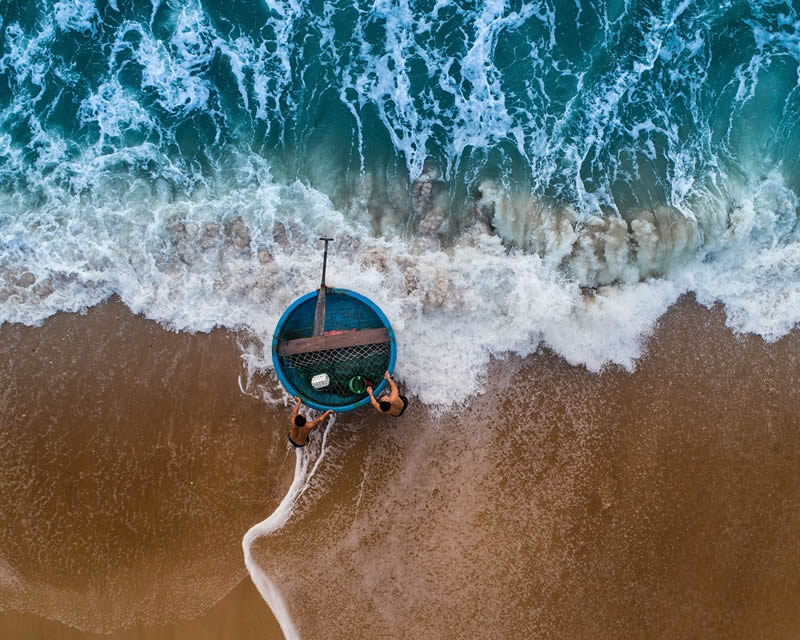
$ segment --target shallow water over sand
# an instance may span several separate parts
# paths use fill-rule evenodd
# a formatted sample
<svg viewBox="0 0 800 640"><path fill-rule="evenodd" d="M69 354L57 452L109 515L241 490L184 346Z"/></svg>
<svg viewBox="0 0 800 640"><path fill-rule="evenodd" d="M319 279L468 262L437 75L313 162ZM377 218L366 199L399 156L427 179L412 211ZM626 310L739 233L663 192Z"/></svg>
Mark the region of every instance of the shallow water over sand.
<svg viewBox="0 0 800 640"><path fill-rule="evenodd" d="M664 316L634 374L610 368L598 376L546 352L493 362L486 392L452 414L432 415L415 402L401 421L364 413L341 415L331 434L327 456L285 527L254 546L256 559L278 586L302 638L439 637L660 637L792 638L799 624L800 436L797 417L800 344L795 333L774 344L730 334L719 311L707 311L685 298ZM281 637L278 628L246 577L240 546L243 533L274 510L288 488L295 461L285 442L285 412L241 393L237 380L242 367L235 337L222 331L195 335L170 333L112 301L81 315L58 314L38 329L6 324L0 331L0 484L0 635L21 638L90 638L99 631L120 639Z"/></svg>

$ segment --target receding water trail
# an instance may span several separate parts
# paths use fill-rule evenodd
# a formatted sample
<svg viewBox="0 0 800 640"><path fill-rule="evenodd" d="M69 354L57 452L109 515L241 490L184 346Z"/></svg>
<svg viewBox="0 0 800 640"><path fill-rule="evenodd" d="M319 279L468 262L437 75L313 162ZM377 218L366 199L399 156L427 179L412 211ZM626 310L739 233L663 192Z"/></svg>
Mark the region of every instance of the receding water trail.
<svg viewBox="0 0 800 640"><path fill-rule="evenodd" d="M294 478L286 495L272 514L249 529L243 538L242 543L245 563L252 580L259 592L274 614L287 640L299 640L299 635L292 621L287 608L277 588L253 558L251 548L254 541L259 538L270 534L279 529L287 522L293 511L297 498L304 493L325 455L327 438L336 420L336 416L332 414L323 433L319 454L311 470L307 475L309 456L303 449L295 449L296 459Z"/></svg>

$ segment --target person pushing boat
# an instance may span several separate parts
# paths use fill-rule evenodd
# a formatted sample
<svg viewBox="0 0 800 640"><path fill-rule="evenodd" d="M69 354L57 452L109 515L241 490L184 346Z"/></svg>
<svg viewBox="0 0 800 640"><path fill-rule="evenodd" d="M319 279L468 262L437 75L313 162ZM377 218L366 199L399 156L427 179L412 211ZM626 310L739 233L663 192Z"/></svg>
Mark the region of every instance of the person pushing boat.
<svg viewBox="0 0 800 640"><path fill-rule="evenodd" d="M367 391L369 395L372 406L381 413L387 413L395 417L400 417L404 412L408 406L408 400L406 396L400 395L397 386L387 371L384 376L388 383L391 392L385 394L378 400L374 397L372 385L367 387Z"/></svg>
<svg viewBox="0 0 800 640"><path fill-rule="evenodd" d="M303 401L298 397L296 397L297 402L291 415L290 420L290 430L288 436L289 443L296 448L304 447L308 442L310 432L315 428L329 416L334 413L331 409L327 411L314 421L309 422L304 415L298 412Z"/></svg>

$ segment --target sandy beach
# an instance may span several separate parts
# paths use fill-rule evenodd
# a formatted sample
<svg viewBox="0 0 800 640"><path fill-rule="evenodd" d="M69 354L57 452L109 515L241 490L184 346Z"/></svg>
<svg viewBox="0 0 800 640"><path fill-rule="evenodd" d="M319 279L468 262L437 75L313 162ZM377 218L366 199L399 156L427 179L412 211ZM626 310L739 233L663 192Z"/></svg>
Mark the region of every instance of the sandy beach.
<svg viewBox="0 0 800 640"><path fill-rule="evenodd" d="M531 357L495 360L486 383L487 391L451 413L433 414L417 404L398 422L366 412L341 416L331 435L328 456L286 527L256 544L256 559L279 588L302 637L309 638L439 637L712 638L790 638L797 629L800 500L797 372L800 342L796 333L774 344L728 331L721 310L706 310L685 297L662 318L635 373L611 368L596 376L544 350ZM9 638L281 638L280 630L245 573L240 542L246 529L272 512L291 482L294 456L285 443L286 410L240 392L240 337L221 331L193 335L171 333L112 301L81 314L59 314L37 329L10 324L0 329L0 476L4 490L0 499L0 632Z"/></svg>
<svg viewBox="0 0 800 640"><path fill-rule="evenodd" d="M449 1L9 0L0 2L0 640L551 640L797 640L800 615L800 4L781 0L621 2L606 0ZM399 420L362 406L361 380L379 381L387 368L411 403ZM300 450L286 438L295 392L310 406L341 409Z"/></svg>

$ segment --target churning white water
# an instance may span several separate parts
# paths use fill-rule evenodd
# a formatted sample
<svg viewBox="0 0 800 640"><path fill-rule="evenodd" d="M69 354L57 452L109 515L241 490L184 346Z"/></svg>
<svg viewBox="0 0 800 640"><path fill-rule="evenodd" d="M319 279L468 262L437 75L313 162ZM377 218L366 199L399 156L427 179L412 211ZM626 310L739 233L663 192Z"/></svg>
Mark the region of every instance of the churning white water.
<svg viewBox="0 0 800 640"><path fill-rule="evenodd" d="M248 530L242 541L245 563L253 582L261 595L272 610L287 640L299 640L299 635L290 616L289 611L276 586L254 558L251 549L255 541L280 529L291 517L296 501L308 487L325 455L328 436L336 421L336 416L332 415L328 420L322 436L319 452L309 473L310 454L306 448L298 448L294 450L296 457L294 477L287 493L271 515Z"/></svg>

